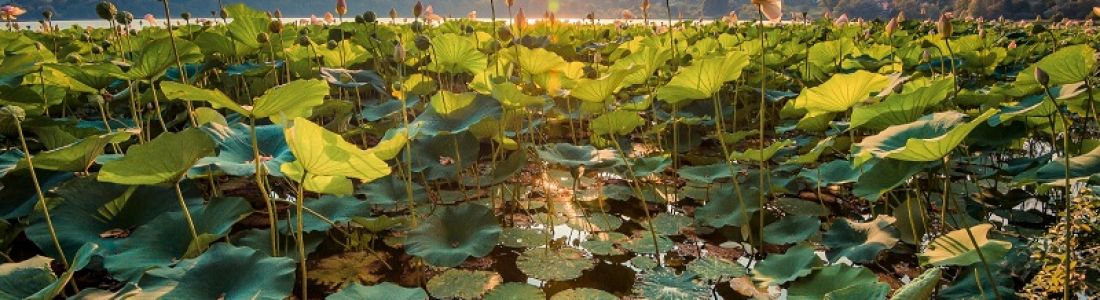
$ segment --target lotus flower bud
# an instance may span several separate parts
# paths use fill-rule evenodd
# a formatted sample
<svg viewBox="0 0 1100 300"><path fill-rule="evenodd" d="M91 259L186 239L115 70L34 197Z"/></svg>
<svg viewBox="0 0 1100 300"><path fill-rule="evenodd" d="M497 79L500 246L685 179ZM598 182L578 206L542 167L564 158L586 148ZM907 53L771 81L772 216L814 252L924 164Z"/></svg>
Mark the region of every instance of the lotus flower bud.
<svg viewBox="0 0 1100 300"><path fill-rule="evenodd" d="M431 42L427 37L427 36L422 35L418 35L414 37L414 42L417 48L421 51L426 51L430 48L431 44Z"/></svg>
<svg viewBox="0 0 1100 300"><path fill-rule="evenodd" d="M413 15L415 18L419 18L423 12L424 8L423 4L419 1L417 1L412 10Z"/></svg>
<svg viewBox="0 0 1100 300"><path fill-rule="evenodd" d="M505 0L506 5L510 8L514 6L514 2L516 2L513 0Z"/></svg>
<svg viewBox="0 0 1100 300"><path fill-rule="evenodd" d="M228 18L228 12L223 8L222 7L219 11L219 17L223 19Z"/></svg>
<svg viewBox="0 0 1100 300"><path fill-rule="evenodd" d="M898 26L898 21L896 17L891 19L885 28L885 36L888 37L892 37L893 34L896 30Z"/></svg>
<svg viewBox="0 0 1100 300"><path fill-rule="evenodd" d="M269 23L268 28L268 30L272 33L278 34L282 32L284 28L284 27L283 23L279 20L276 19Z"/></svg>
<svg viewBox="0 0 1100 300"><path fill-rule="evenodd" d="M400 41L395 44L394 48L393 59L398 62L404 62L406 59L406 51L402 43Z"/></svg>
<svg viewBox="0 0 1100 300"><path fill-rule="evenodd" d="M115 14L114 18L117 23L124 25L130 25L133 21L134 18L133 14L127 11L122 11Z"/></svg>
<svg viewBox="0 0 1100 300"><path fill-rule="evenodd" d="M101 1L96 5L95 10L97 15L102 19L106 20L110 20L114 17L117 12L117 7L113 3L106 1Z"/></svg>
<svg viewBox="0 0 1100 300"><path fill-rule="evenodd" d="M921 57L922 61L927 62L931 62L931 57L930 52L926 49L922 51Z"/></svg>
<svg viewBox="0 0 1100 300"><path fill-rule="evenodd" d="M1034 76L1036 81L1040 84L1044 86L1048 86L1050 79L1048 73L1047 73L1043 70L1037 66L1036 66L1034 70Z"/></svg>
<svg viewBox="0 0 1100 300"><path fill-rule="evenodd" d="M377 21L377 16L375 12L371 11L366 11L362 16L363 20L367 23L376 23Z"/></svg>
<svg viewBox="0 0 1100 300"><path fill-rule="evenodd" d="M26 114L25 110L20 107L11 105L8 105L0 108L0 121L3 121L3 123L14 122L19 123L23 122L26 118Z"/></svg>
<svg viewBox="0 0 1100 300"><path fill-rule="evenodd" d="M397 19L399 16L397 11L395 8L391 8L391 9L388 14L391 19Z"/></svg>
<svg viewBox="0 0 1100 300"><path fill-rule="evenodd" d="M522 35L522 32L526 27L528 25L526 17L523 9L521 7L518 12L515 16L514 22L516 27L521 33Z"/></svg>
<svg viewBox="0 0 1100 300"><path fill-rule="evenodd" d="M947 14L942 14L939 19L937 23L937 29L942 39L948 39L952 36L953 32L953 26L951 20Z"/></svg>
<svg viewBox="0 0 1100 300"><path fill-rule="evenodd" d="M273 14L273 18L280 19L282 18L282 14L280 9L276 9Z"/></svg>
<svg viewBox="0 0 1100 300"><path fill-rule="evenodd" d="M346 0L337 0L335 10L339 15L343 15L347 14L347 5Z"/></svg>
<svg viewBox="0 0 1100 300"><path fill-rule="evenodd" d="M476 20L477 18L477 11L469 11L467 15L467 19L472 20Z"/></svg>
<svg viewBox="0 0 1100 300"><path fill-rule="evenodd" d="M258 42L261 44L265 44L269 42L270 41L270 37L268 33L264 32L262 32L258 34L257 38L257 42Z"/></svg>
<svg viewBox="0 0 1100 300"><path fill-rule="evenodd" d="M640 8L644 11L648 11L651 5L650 0L644 0L642 3Z"/></svg>

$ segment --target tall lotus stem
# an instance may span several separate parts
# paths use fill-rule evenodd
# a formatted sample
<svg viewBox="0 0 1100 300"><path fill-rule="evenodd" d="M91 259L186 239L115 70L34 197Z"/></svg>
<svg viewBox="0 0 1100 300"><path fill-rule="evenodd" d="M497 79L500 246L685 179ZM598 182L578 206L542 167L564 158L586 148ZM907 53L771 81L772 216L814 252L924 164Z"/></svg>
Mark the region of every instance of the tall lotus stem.
<svg viewBox="0 0 1100 300"><path fill-rule="evenodd" d="M47 228L56 251L57 251L64 266L68 268L69 264L54 227L45 196L36 173L31 153L27 145L23 130L21 123L25 117L25 111L21 108L13 106L6 106L0 109L0 118L4 115L9 115L16 127L21 147L24 153L30 175L38 200L38 204L43 213L43 216L46 222Z"/></svg>
<svg viewBox="0 0 1100 300"><path fill-rule="evenodd" d="M1072 215L1073 211L1071 177L1070 169L1071 163L1069 151L1070 144L1069 125L1069 119L1055 100L1056 99L1049 87L1049 76L1045 71L1038 67L1034 71L1036 80L1042 86L1047 97L1055 107L1056 111L1062 119L1063 154L1064 174L1064 200L1066 201L1064 211L1064 221L1065 225L1064 238L1065 256L1063 259L1064 277L1064 282L1063 299L1070 299L1071 293L1071 281L1073 273L1072 266L1073 243L1072 240L1073 219ZM1055 126L1053 122L1051 122L1052 132Z"/></svg>
<svg viewBox="0 0 1100 300"><path fill-rule="evenodd" d="M266 170L262 162L263 160L259 148L256 130L256 124L254 118L249 118L250 124L249 131L253 153L254 165L255 170L254 177L267 211L270 230L270 240L273 256L278 256L279 251L278 240L276 211L267 190L264 170Z"/></svg>
<svg viewBox="0 0 1100 300"><path fill-rule="evenodd" d="M180 180L176 180L174 184L174 190L178 200L181 207L182 212L188 225L189 232L192 238L192 242L198 242L199 239L195 225L191 214L181 190L180 184Z"/></svg>
<svg viewBox="0 0 1100 300"><path fill-rule="evenodd" d="M181 82L185 84L189 84L189 77L180 57L177 45L175 40L175 36L169 6L169 0L161 0L167 24L167 28L171 45L173 50L173 54L175 58L177 67L179 68L180 74ZM199 127L195 117L193 106L190 101L184 101L185 104L188 111L188 117L193 127Z"/></svg>
<svg viewBox="0 0 1100 300"><path fill-rule="evenodd" d="M308 282L307 261L307 257L304 244L304 228L303 209L305 197L304 188L306 179L308 174L308 170L303 172L301 179L299 182L297 190L296 209L296 225L297 229L295 233L295 241L299 256L299 266L301 270L301 299L308 299Z"/></svg>
<svg viewBox="0 0 1100 300"><path fill-rule="evenodd" d="M766 55L767 50L764 29L764 21L765 17L763 9L763 4L757 4L758 14L760 19L758 25L758 32L761 45L760 61L761 91L758 113L759 146L760 151L759 164L760 171L759 172L760 202L761 206L764 206L766 200L772 189L766 186L765 178L767 175L767 163L764 152L765 144L765 125L767 80ZM763 239L764 217L766 210L762 207L759 212L760 223L760 241L759 247L763 247Z"/></svg>

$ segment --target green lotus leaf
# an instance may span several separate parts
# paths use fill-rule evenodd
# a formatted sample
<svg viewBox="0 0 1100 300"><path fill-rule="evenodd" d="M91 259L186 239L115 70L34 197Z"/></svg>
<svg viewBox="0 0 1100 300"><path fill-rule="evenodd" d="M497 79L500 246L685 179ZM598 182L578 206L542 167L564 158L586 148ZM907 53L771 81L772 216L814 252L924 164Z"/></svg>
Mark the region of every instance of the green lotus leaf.
<svg viewBox="0 0 1100 300"><path fill-rule="evenodd" d="M708 184L713 183L719 180L734 177L732 172L740 169L737 167L733 167L731 171L730 165L723 163L715 164L697 166L685 166L680 168L676 173L682 178L691 181Z"/></svg>
<svg viewBox="0 0 1100 300"><path fill-rule="evenodd" d="M406 251L410 254L422 258L430 265L441 267L453 267L459 265L469 257L482 257L490 253L500 240L501 227L491 209L471 202L456 206L449 206L439 210L410 232L406 241Z"/></svg>
<svg viewBox="0 0 1100 300"><path fill-rule="evenodd" d="M890 286L887 284L879 282L867 282L853 285L826 293L823 299L828 300L864 299L885 299L890 291Z"/></svg>
<svg viewBox="0 0 1100 300"><path fill-rule="evenodd" d="M992 108L969 122L964 122L965 114L953 111L931 114L911 123L889 127L876 135L865 138L853 149L856 154L855 164L861 164L873 158L887 158L905 161L922 162L935 161L941 159L961 143L974 128L998 112Z"/></svg>
<svg viewBox="0 0 1100 300"><path fill-rule="evenodd" d="M251 111L251 116L258 119L269 118L276 124L282 124L295 118L311 116L313 108L322 104L329 91L327 83L321 80L295 80L283 85L269 89L261 96L255 100L255 105Z"/></svg>
<svg viewBox="0 0 1100 300"><path fill-rule="evenodd" d="M655 71L666 64L672 57L672 53L669 48L655 47L643 47L634 51L629 55L615 61L611 69L619 70L636 69L629 73L623 81L623 84L627 86L645 83Z"/></svg>
<svg viewBox="0 0 1100 300"><path fill-rule="evenodd" d="M728 226L742 226L749 222L753 213L761 209L759 190L745 186L741 187L740 196L735 190L735 186L731 185L723 185L710 190L708 200L704 206L698 208L695 213L695 221L701 224L717 228Z"/></svg>
<svg viewBox="0 0 1100 300"><path fill-rule="evenodd" d="M182 299L284 299L293 291L296 267L292 259L278 257L274 258L248 247L236 247L220 242L198 257L183 260L171 267L163 267L150 270L139 282L140 287L152 289L170 289L163 297Z"/></svg>
<svg viewBox="0 0 1100 300"><path fill-rule="evenodd" d="M354 194L354 182L346 176L324 175L309 174L298 161L294 161L280 165L280 171L288 178L295 181L300 182L306 191L322 194L336 195L343 196Z"/></svg>
<svg viewBox="0 0 1100 300"><path fill-rule="evenodd" d="M371 299L413 300L427 300L428 296L427 292L420 288L408 288L389 282L384 282L379 284L370 286L364 286L358 283L354 283L325 298L327 300L348 300Z"/></svg>
<svg viewBox="0 0 1100 300"><path fill-rule="evenodd" d="M817 216L807 215L789 215L776 222L771 223L764 227L764 232L763 236L765 241L771 244L780 245L796 243L802 242L819 231L821 221Z"/></svg>
<svg viewBox="0 0 1100 300"><path fill-rule="evenodd" d="M871 97L873 93L880 92L890 84L887 76L860 70L854 73L846 74L837 74L821 85L803 90L799 97L794 100L795 107L808 110L812 112L844 112Z"/></svg>
<svg viewBox="0 0 1100 300"><path fill-rule="evenodd" d="M711 294L710 288L702 285L694 280L695 274L688 272L684 272L681 274L676 274L671 270L661 268L647 273L640 277L634 286L634 293L647 299L660 300L677 300L700 299L710 298Z"/></svg>
<svg viewBox="0 0 1100 300"><path fill-rule="evenodd" d="M176 264L180 259L196 257L208 245L225 236L236 222L243 219L254 210L245 200L238 198L226 198L216 199L204 205L194 205L190 208L199 240L192 240L191 235L179 233L189 231L182 212L173 211L160 214L151 221L133 230L129 236L117 242L117 251L109 252L105 251L103 265L115 278L122 280L135 280L141 278L146 270ZM228 280L233 283L238 280Z"/></svg>
<svg viewBox="0 0 1100 300"><path fill-rule="evenodd" d="M740 78L743 68L749 64L748 55L740 52L730 52L723 56L699 59L695 60L692 65L681 69L671 80L668 84L658 89L656 95L660 99L674 105L689 100L706 99L711 97L720 90L725 83Z"/></svg>
<svg viewBox="0 0 1100 300"><path fill-rule="evenodd" d="M476 137L468 131L456 134L427 136L413 141L410 147L412 155L411 170L415 172L421 172L430 180L456 177L460 170L472 166L479 152L480 146ZM408 154L401 154L402 159Z"/></svg>
<svg viewBox="0 0 1100 300"><path fill-rule="evenodd" d="M234 236L232 240L234 246L249 247L269 256L273 256L271 244L271 232L269 228L263 229L249 229ZM297 246L296 240L293 233L283 233L275 236L279 239L279 244L277 249L280 257L285 257L298 261L300 256ZM321 243L327 239L328 235L324 232L311 232L303 235L306 257L317 250ZM284 219L277 225L281 228L289 226Z"/></svg>
<svg viewBox="0 0 1100 300"><path fill-rule="evenodd" d="M172 189L149 186L127 186L101 182L97 182L93 177L78 177L61 184L52 191L51 205L55 206L50 211L60 244L67 255L73 255L79 248L88 243L95 243L104 251L114 251L123 240L132 230L150 222L163 213L181 209ZM30 220L30 225L25 231L28 238L51 256L58 257L45 220L41 215L33 215ZM193 205L201 202L201 195L188 184L182 189L187 203Z"/></svg>
<svg viewBox="0 0 1100 300"><path fill-rule="evenodd" d="M449 269L433 277L427 282L426 287L431 296L435 298L446 299L454 298L463 299L474 299L479 298L487 292L503 282L500 275L494 272L486 271L475 271L455 269Z"/></svg>
<svg viewBox="0 0 1100 300"><path fill-rule="evenodd" d="M322 78L329 84L336 87L352 90L364 90L373 89L374 91L385 92L386 83L379 74L372 70L353 70L333 68L321 68L320 72Z"/></svg>
<svg viewBox="0 0 1100 300"><path fill-rule="evenodd" d="M842 264L835 264L816 271L810 276L797 281L788 288L788 299L795 300L826 299L854 299L838 297L844 295L862 295L859 290L844 290L855 285L865 289L868 284L877 284L877 275L866 268L854 267ZM886 293L882 293L878 298L885 298ZM854 298L858 299L874 299L872 298Z"/></svg>
<svg viewBox="0 0 1100 300"><path fill-rule="evenodd" d="M34 210L38 203L38 199L37 192L34 187L35 181L30 175L30 170L26 169L17 169L10 172L5 176L0 178L0 200L0 215L5 219L9 219L20 218L31 214ZM69 172L39 171L36 172L38 183L43 191L47 191L73 178L74 174Z"/></svg>
<svg viewBox="0 0 1100 300"><path fill-rule="evenodd" d="M992 277L987 275L985 267L979 265L963 268L955 278L951 285L939 290L938 295L944 299L977 299L988 300L997 299L996 294L992 291L997 290L1002 297L1007 298L1014 296L1017 291L1016 284L1012 275L1005 274L1006 271L994 264L989 267Z"/></svg>
<svg viewBox="0 0 1100 300"><path fill-rule="evenodd" d="M854 263L864 263L873 261L882 250L891 248L899 241L897 229L891 225L896 221L892 216L879 215L875 219L865 223L856 222L843 218L836 220L823 236L822 242L828 249L827 254L831 261L835 262L841 257L846 257Z"/></svg>
<svg viewBox="0 0 1100 300"><path fill-rule="evenodd" d="M640 127L646 124L645 120L635 112L624 110L616 110L599 116L591 121L590 128L594 134L598 135L613 136L626 136L630 134Z"/></svg>
<svg viewBox="0 0 1100 300"><path fill-rule="evenodd" d="M717 282L721 280L740 277L746 275L747 271L745 267L734 262L721 258L713 256L705 256L705 257L694 260L687 264L687 271L694 273L701 279Z"/></svg>
<svg viewBox="0 0 1100 300"><path fill-rule="evenodd" d="M780 150L796 143L792 140L784 140L782 141L776 142L763 149L750 149L743 152L734 152L730 153L729 159L732 160L755 161L768 161Z"/></svg>
<svg viewBox="0 0 1100 300"><path fill-rule="evenodd" d="M118 132L108 134L92 136L85 138L68 145L35 154L33 158L35 168L39 169L55 171L80 172L86 171L95 163L95 159L103 153L106 146L113 143L120 143L130 138L131 132ZM24 159L19 162L19 167L27 167L27 161Z"/></svg>
<svg viewBox="0 0 1100 300"><path fill-rule="evenodd" d="M468 186L476 186L485 187L499 184L511 179L514 175L519 174L528 163L526 151L515 151L504 160L496 164L488 174L472 178L464 178L464 184Z"/></svg>
<svg viewBox="0 0 1100 300"><path fill-rule="evenodd" d="M942 268L932 268L925 271L919 276L913 279L907 284L898 289L890 299L895 300L922 299L931 299L942 276Z"/></svg>
<svg viewBox="0 0 1100 300"><path fill-rule="evenodd" d="M587 216L569 217L565 225L578 231L603 232L613 231L622 226L623 220L619 217L613 214L598 212L592 212Z"/></svg>
<svg viewBox="0 0 1100 300"><path fill-rule="evenodd" d="M444 116L449 116L454 112L466 109L473 105L478 94L474 93L452 93L448 91L440 91L431 98L429 104L434 111Z"/></svg>
<svg viewBox="0 0 1100 300"><path fill-rule="evenodd" d="M643 177L655 174L660 174L673 164L670 155L666 154L661 155L648 157L634 158L628 158L621 161L617 169L624 174L632 170L634 176ZM630 166L630 168L625 168L626 164Z"/></svg>
<svg viewBox="0 0 1100 300"><path fill-rule="evenodd" d="M673 236L682 234L682 230L691 226L693 221L692 218L684 215L664 213L661 213L654 216L650 222L652 223L655 231L660 235ZM642 226L648 230L649 226L643 223Z"/></svg>
<svg viewBox="0 0 1100 300"><path fill-rule="evenodd" d="M53 271L51 264L52 259L41 256L36 256L20 262L7 263L0 265L0 297L8 299L27 299L42 300L53 299L58 296L73 277L75 272L85 268L89 263L98 250L98 245L91 243L82 246L73 256L72 264L59 278Z"/></svg>
<svg viewBox="0 0 1100 300"><path fill-rule="evenodd" d="M541 75L562 67L566 64L566 61L559 55L542 48L537 48L533 49L517 45L513 49L503 50L519 67L523 72L529 75Z"/></svg>
<svg viewBox="0 0 1100 300"><path fill-rule="evenodd" d="M820 140L815 145L808 153L801 154L786 161L785 164L811 164L817 162L824 152L832 148L835 143L835 136L830 136Z"/></svg>
<svg viewBox="0 0 1100 300"><path fill-rule="evenodd" d="M445 33L432 38L432 47L430 53L432 58L429 64L429 69L437 72L448 73L465 73L476 74L484 71L487 65L487 59L486 55L477 49L478 45L474 39L451 33Z"/></svg>
<svg viewBox="0 0 1100 300"><path fill-rule="evenodd" d="M591 288L574 288L559 292L550 298L552 300L616 300L621 298L602 290Z"/></svg>
<svg viewBox="0 0 1100 300"><path fill-rule="evenodd" d="M882 196L883 194L904 183L912 176L923 170L926 164L922 162L914 162L890 159L873 160L853 169L860 174L852 192L856 196L870 200L875 200ZM848 163L851 161L844 161L843 162ZM869 166L869 168L863 168Z"/></svg>
<svg viewBox="0 0 1100 300"><path fill-rule="evenodd" d="M161 90L167 99L185 101L203 101L208 103L215 108L225 108L243 115L250 116L252 111L238 104L220 91L203 89L189 85L170 81L165 81L160 83Z"/></svg>
<svg viewBox="0 0 1100 300"><path fill-rule="evenodd" d="M405 186L406 182L402 179L391 174L382 178L360 186L357 193L366 196L366 202L373 206L378 206L387 209L401 208L408 204L409 196ZM422 186L413 181L412 188L413 199L418 203L424 201L428 196L423 186Z"/></svg>
<svg viewBox="0 0 1100 300"><path fill-rule="evenodd" d="M657 236L656 241L650 234L643 234L621 244L623 248L630 251L641 254L651 254L653 255L665 253L674 249L675 243L667 237L659 235Z"/></svg>
<svg viewBox="0 0 1100 300"><path fill-rule="evenodd" d="M531 107L538 107L544 105L548 99L544 96L533 96L525 94L516 84L510 82L506 82L492 85L491 96L498 100L502 106L514 109L517 109Z"/></svg>
<svg viewBox="0 0 1100 300"><path fill-rule="evenodd" d="M1084 80L1095 72L1097 67L1096 51L1088 45L1083 44L1064 47L1040 60L1027 68L1019 72L1016 82L1018 84L1024 84L1037 85L1038 83L1034 76L1034 70L1037 66L1049 75L1049 86L1056 86L1060 85L1080 82Z"/></svg>
<svg viewBox="0 0 1100 300"><path fill-rule="evenodd" d="M562 281L571 280L580 277L584 271L588 270L594 267L594 263L586 257L582 251L572 248L553 249L545 248L534 248L526 251L517 258L516 265L519 269L529 276L540 280L549 281Z"/></svg>
<svg viewBox="0 0 1100 300"><path fill-rule="evenodd" d="M614 151L608 150L598 150L592 146L578 146L566 143L557 143L543 146L536 149L541 159L551 163L558 164L573 169L582 166L590 168L602 168L614 165L617 161L617 155Z"/></svg>
<svg viewBox="0 0 1100 300"><path fill-rule="evenodd" d="M951 77L935 81L906 93L888 95L883 102L862 106L857 106L853 109L849 128L866 128L880 130L891 126L909 123L917 120L924 115L924 111L944 101L954 88L955 80Z"/></svg>
<svg viewBox="0 0 1100 300"><path fill-rule="evenodd" d="M789 249L783 254L772 254L757 264L753 269L753 279L760 282L764 285L780 285L810 274L813 267L821 264L821 261L815 253L813 248L805 245L798 245Z"/></svg>
<svg viewBox="0 0 1100 300"><path fill-rule="evenodd" d="M182 63L190 63L200 61L203 57L201 51L198 46L191 42L177 38L174 43L170 38L165 37L151 42L145 45L141 51L139 56L133 60L133 67L120 77L122 77L133 80L150 80L160 76L169 69L177 66L176 56L173 47L175 47L180 59Z"/></svg>
<svg viewBox="0 0 1100 300"><path fill-rule="evenodd" d="M296 118L292 126L285 129L286 141L297 160L306 173L315 176L325 176L348 177L360 179L369 182L387 175L391 172L390 167L375 155L344 140L341 136L326 129L304 118ZM282 169L291 179L298 180L288 170L288 164L283 164Z"/></svg>
<svg viewBox="0 0 1100 300"><path fill-rule="evenodd" d="M427 109L410 124L411 130L418 133L412 136L424 135L429 136L451 133L458 133L470 130L475 125L488 118L499 118L501 114L502 110L501 106L498 101L490 97L482 95L477 95L471 102L458 108L452 108L448 106L449 111L437 111L437 107L443 107L443 105L429 105Z"/></svg>
<svg viewBox="0 0 1100 300"><path fill-rule="evenodd" d="M256 171L254 152L252 146L251 134L249 132L248 125L236 124L224 132L216 130L206 130L217 145L218 155L213 157L206 157L199 160L189 173L190 178L204 176L210 171L207 167L212 167L230 176L246 177L254 175ZM280 167L283 163L293 161L294 157L286 141L283 127L278 125L265 125L255 127L256 140L265 174L276 176L283 176Z"/></svg>
<svg viewBox="0 0 1100 300"><path fill-rule="evenodd" d="M636 256L627 261L630 265L637 269L644 270L650 270L656 268L660 266L658 262L654 259L650 257L646 256Z"/></svg>
<svg viewBox="0 0 1100 300"><path fill-rule="evenodd" d="M370 210L366 202L360 200L353 197L339 197L326 195L318 199L307 199L305 202L305 207L313 211L303 214L303 232L321 232L329 230L333 225L330 223L342 224L350 222L355 217L361 217L370 215ZM289 226L280 226L280 232L286 235L290 235L298 230L294 227L293 231ZM288 215L288 220L297 220L297 213L293 211ZM287 222L279 222L283 225ZM324 217L319 217L318 214Z"/></svg>
<svg viewBox="0 0 1100 300"><path fill-rule="evenodd" d="M224 6L224 9L228 16L233 21L226 25L227 34L233 41L233 45L237 48L235 52L239 54L248 54L263 49L263 45L257 41L257 36L267 31L268 26L271 21L269 16L263 12L255 10L241 3Z"/></svg>
<svg viewBox="0 0 1100 300"><path fill-rule="evenodd" d="M13 150L0 151L0 179L5 175L12 170L16 168L18 162L23 159L24 155L22 151L13 149Z"/></svg>
<svg viewBox="0 0 1100 300"><path fill-rule="evenodd" d="M621 245L629 241L629 237L621 233L615 232L602 232L604 233L593 234L588 236L588 239L580 243L580 246L594 255L601 255L605 256L610 255L620 255L625 254L625 251L615 245ZM538 244L529 248L541 246L543 245L546 239L544 232L541 237L537 237L542 241Z"/></svg>
<svg viewBox="0 0 1100 300"><path fill-rule="evenodd" d="M526 283L510 282L496 287L487 294L485 296L484 300L514 300L537 299L546 299L545 293L538 287Z"/></svg>
<svg viewBox="0 0 1100 300"><path fill-rule="evenodd" d="M214 154L214 142L204 133L200 129L190 128L178 133L167 132L144 144L131 146L125 156L121 159L105 163L97 176L99 181L122 184L135 185L148 185L166 183L178 181L199 159Z"/></svg>
<svg viewBox="0 0 1100 300"><path fill-rule="evenodd" d="M89 88L94 92L109 87L116 79L114 74L119 74L123 72L117 65L110 63L98 63L94 64L75 65L61 64L49 64L48 67L57 70L73 80L75 84L83 85Z"/></svg>
<svg viewBox="0 0 1100 300"><path fill-rule="evenodd" d="M923 264L938 266L968 266L982 261L978 251L982 254L987 261L997 261L1004 257L1013 245L1009 242L989 238L988 235L993 226L989 224L984 223L971 227L952 231L933 240L926 250L918 256ZM973 238L968 234L968 229Z"/></svg>
<svg viewBox="0 0 1100 300"><path fill-rule="evenodd" d="M582 79L578 80L572 90L570 90L570 95L575 98L586 102L597 103L603 103L611 99L623 86L625 78L633 73L639 68L631 68L627 69L621 69L613 70L608 74L599 78L591 79Z"/></svg>
<svg viewBox="0 0 1100 300"><path fill-rule="evenodd" d="M1069 160L1069 175L1071 179L1090 177L1100 172L1100 146L1083 155L1071 157ZM1042 182L1057 182L1065 180L1066 173L1065 160L1060 158L1052 160L1048 163L1040 167L1033 173L1025 173L1020 175L1015 178L1016 181L1021 181L1029 179L1033 179Z"/></svg>

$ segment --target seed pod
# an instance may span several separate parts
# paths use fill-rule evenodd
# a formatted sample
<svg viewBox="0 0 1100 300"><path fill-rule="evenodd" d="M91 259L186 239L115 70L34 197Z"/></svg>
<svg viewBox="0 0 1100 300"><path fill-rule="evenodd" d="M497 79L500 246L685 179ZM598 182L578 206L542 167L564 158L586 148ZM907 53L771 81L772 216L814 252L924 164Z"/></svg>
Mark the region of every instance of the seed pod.
<svg viewBox="0 0 1100 300"><path fill-rule="evenodd" d="M339 47L338 43L335 40L329 40L326 45L329 50L333 50Z"/></svg>
<svg viewBox="0 0 1100 300"><path fill-rule="evenodd" d="M413 15L415 18L419 18L423 12L424 8L423 4L419 1L418 0L414 6L413 5L412 11Z"/></svg>
<svg viewBox="0 0 1100 300"><path fill-rule="evenodd" d="M513 39L513 35L511 31L511 30L506 27L499 27L497 31L497 38L502 41L509 41Z"/></svg>
<svg viewBox="0 0 1100 300"><path fill-rule="evenodd" d="M96 5L95 10L97 15L102 19L106 20L110 20L114 17L117 12L117 7L113 3L106 1L101 1Z"/></svg>
<svg viewBox="0 0 1100 300"><path fill-rule="evenodd" d="M103 48L97 45L98 46L93 46L91 50L92 53L97 55L103 53Z"/></svg>
<svg viewBox="0 0 1100 300"><path fill-rule="evenodd" d="M942 39L947 39L951 37L953 33L953 26L950 18L946 14L942 14L939 19L937 23L937 29Z"/></svg>
<svg viewBox="0 0 1100 300"><path fill-rule="evenodd" d="M261 44L265 44L269 42L270 41L270 37L268 33L264 32L262 32L258 34L257 38L257 42L258 42Z"/></svg>
<svg viewBox="0 0 1100 300"><path fill-rule="evenodd" d="M191 13L187 12L183 12L185 13L181 13L181 18L187 21L189 21L191 18Z"/></svg>
<svg viewBox="0 0 1100 300"><path fill-rule="evenodd" d="M1044 87L1048 85L1050 80L1049 76L1050 75L1037 66L1034 70L1034 76L1036 81L1040 84L1044 86Z"/></svg>
<svg viewBox="0 0 1100 300"><path fill-rule="evenodd" d="M311 45L312 43L308 35L304 34L300 34L297 40L297 41L300 46L307 47Z"/></svg>
<svg viewBox="0 0 1100 300"><path fill-rule="evenodd" d="M415 44L417 48L421 51L426 51L430 48L431 44L431 42L426 36L422 35L417 35L414 39Z"/></svg>
<svg viewBox="0 0 1100 300"><path fill-rule="evenodd" d="M53 15L53 11L51 10L47 10L42 12L43 17L47 20L48 20L52 19Z"/></svg>
<svg viewBox="0 0 1100 300"><path fill-rule="evenodd" d="M284 28L283 23L279 20L274 20L268 24L268 30L272 33L278 34L282 32Z"/></svg>
<svg viewBox="0 0 1100 300"><path fill-rule="evenodd" d="M366 11L362 16L362 17L366 23L376 23L377 21L377 16L375 12L371 11Z"/></svg>
<svg viewBox="0 0 1100 300"><path fill-rule="evenodd" d="M113 45L113 43L111 41L107 40L103 40L100 44L101 47L105 49L110 49Z"/></svg>
<svg viewBox="0 0 1100 300"><path fill-rule="evenodd" d="M117 23L124 25L130 25L133 21L134 18L133 14L127 11L122 11L115 14L114 18Z"/></svg>
<svg viewBox="0 0 1100 300"><path fill-rule="evenodd" d="M359 16L355 16L354 19L355 23L361 24L365 24L366 22L362 16L361 15Z"/></svg>

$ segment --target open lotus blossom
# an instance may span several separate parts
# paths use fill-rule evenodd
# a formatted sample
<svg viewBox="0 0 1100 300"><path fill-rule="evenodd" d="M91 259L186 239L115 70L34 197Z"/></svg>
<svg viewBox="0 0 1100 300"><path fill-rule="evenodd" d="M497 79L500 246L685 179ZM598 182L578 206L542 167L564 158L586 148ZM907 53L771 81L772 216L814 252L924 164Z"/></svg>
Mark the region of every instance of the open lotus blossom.
<svg viewBox="0 0 1100 300"><path fill-rule="evenodd" d="M157 22L155 17L151 14L146 14L145 16L144 14L143 20L150 26L157 26Z"/></svg>
<svg viewBox="0 0 1100 300"><path fill-rule="evenodd" d="M440 23L444 20L443 19L442 17L435 13L432 5L428 5L424 10L423 16L426 22L430 24L431 23Z"/></svg>
<svg viewBox="0 0 1100 300"><path fill-rule="evenodd" d="M765 18L767 18L769 21L776 22L782 19L782 0L753 0L752 3L758 6Z"/></svg>
<svg viewBox="0 0 1100 300"><path fill-rule="evenodd" d="M0 6L0 19L7 21L14 21L17 17L26 13L26 10L20 7L10 4Z"/></svg>
<svg viewBox="0 0 1100 300"><path fill-rule="evenodd" d="M324 22L330 24L335 22L335 20L334 15L330 12L326 12L323 17L324 18Z"/></svg>
<svg viewBox="0 0 1100 300"><path fill-rule="evenodd" d="M467 19L473 20L477 19L477 11L470 11L467 15Z"/></svg>
<svg viewBox="0 0 1100 300"><path fill-rule="evenodd" d="M622 19L628 20L636 18L635 17L635 15L629 10L624 9L621 13L622 15Z"/></svg>
<svg viewBox="0 0 1100 300"><path fill-rule="evenodd" d="M322 23L322 21L315 15L311 15L309 19L309 24L314 25L321 25Z"/></svg>
<svg viewBox="0 0 1100 300"><path fill-rule="evenodd" d="M730 11L727 15L723 17L723 21L724 21L728 24L726 25L732 26L736 25L738 21L738 17L735 11Z"/></svg>
<svg viewBox="0 0 1100 300"><path fill-rule="evenodd" d="M1095 16L1100 17L1100 7L1093 7L1092 11Z"/></svg>

